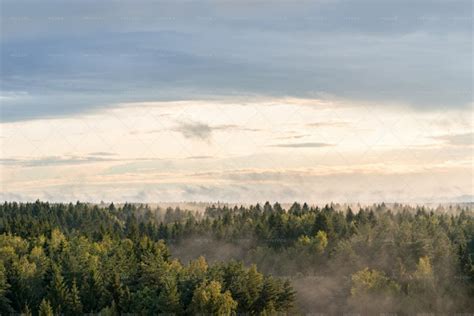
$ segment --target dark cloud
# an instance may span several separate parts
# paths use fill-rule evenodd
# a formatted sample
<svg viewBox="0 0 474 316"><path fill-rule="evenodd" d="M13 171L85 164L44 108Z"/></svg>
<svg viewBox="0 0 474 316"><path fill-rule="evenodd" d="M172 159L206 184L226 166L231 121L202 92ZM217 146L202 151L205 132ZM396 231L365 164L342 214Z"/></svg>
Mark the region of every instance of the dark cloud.
<svg viewBox="0 0 474 316"><path fill-rule="evenodd" d="M121 102L194 99L210 96L248 95L289 96L308 98L329 95L365 101L406 103L418 109L463 107L472 101L472 2L463 0L445 1L419 0L305 1L296 3L289 1L260 1L251 5L245 1L227 1L217 4L214 0L196 1L73 1L66 3L54 1L6 0L2 3L1 82L4 98L1 105L1 122L64 116L96 110Z"/></svg>
<svg viewBox="0 0 474 316"><path fill-rule="evenodd" d="M197 122L191 122L187 123L183 122L174 130L181 133L184 137L189 138L194 138L204 140L209 140L211 136L213 130L212 129L209 125L203 123Z"/></svg>
<svg viewBox="0 0 474 316"><path fill-rule="evenodd" d="M181 133L184 137L189 138L193 138L208 141L212 135L213 131L221 130L222 131L229 130L248 131L253 132L260 131L260 129L247 128L232 124L228 124L216 125L212 126L208 124L199 122L179 122L179 126L174 129L177 132Z"/></svg>

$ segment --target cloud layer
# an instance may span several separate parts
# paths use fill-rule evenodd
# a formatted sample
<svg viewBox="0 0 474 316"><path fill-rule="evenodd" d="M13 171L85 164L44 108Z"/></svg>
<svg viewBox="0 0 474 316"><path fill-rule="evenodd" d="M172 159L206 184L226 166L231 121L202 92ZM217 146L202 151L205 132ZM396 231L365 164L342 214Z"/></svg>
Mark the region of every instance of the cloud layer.
<svg viewBox="0 0 474 316"><path fill-rule="evenodd" d="M70 1L66 4L55 1L42 1L41 6L31 0L6 1L2 5L2 90L1 121L12 121L61 116L94 111L122 102L193 99L199 99L211 96L288 96L318 98L329 96L364 101L376 101L380 104L407 104L419 109L460 108L472 102L472 2L463 0L447 1L418 0L414 1L304 1L297 4L287 1L260 1L251 5L244 1L118 1Z"/></svg>
<svg viewBox="0 0 474 316"><path fill-rule="evenodd" d="M303 99L272 99L244 103L217 100L141 103L126 104L98 112L63 118L2 123L2 156L0 162L2 192L1 199L34 200L38 198L57 201L84 200L95 202L102 200L131 201L206 201L253 202L267 200L289 202L300 200L311 202L373 202L377 201L428 202L464 201L473 195L472 178L472 123L467 110L433 111L423 112L373 106L362 111L359 104L332 103Z"/></svg>
<svg viewBox="0 0 474 316"><path fill-rule="evenodd" d="M107 0L101 1L3 0L1 13L0 140L1 199L102 200L165 201L188 200L258 201L266 200L349 201L452 201L472 197L472 1L394 0L253 1Z"/></svg>

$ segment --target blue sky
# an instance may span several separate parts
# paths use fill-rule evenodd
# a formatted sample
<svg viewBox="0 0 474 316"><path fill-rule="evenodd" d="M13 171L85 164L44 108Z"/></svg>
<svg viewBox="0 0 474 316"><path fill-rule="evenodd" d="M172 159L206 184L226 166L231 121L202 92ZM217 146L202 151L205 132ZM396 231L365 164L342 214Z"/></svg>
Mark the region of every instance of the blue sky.
<svg viewBox="0 0 474 316"><path fill-rule="evenodd" d="M461 165L472 158L472 124L465 121L472 114L472 1L466 1L231 1L169 1L165 0L53 1L2 0L1 59L1 121L4 146L11 146L2 152L4 170L17 166L32 168L30 175L44 172L43 168L63 168L68 162L80 169L85 164L114 164L127 159L154 161L164 158L166 150L157 150L156 155L148 156L105 150L92 141L90 147L79 151L65 145L53 154L24 150L18 137L32 140L27 131L22 137L12 130L37 131L33 136L45 134L46 138L34 141L49 145L58 140L44 132L52 124L64 125L69 120L93 121L100 116L106 122L114 112L126 118L136 116L133 109L151 108L150 112L159 117L159 121L138 132L133 126L121 126L134 135L155 135L168 145L178 134L186 147L221 164L240 160L242 156L283 155L272 171L291 172L300 165L288 166L286 155L304 157L304 167L313 168L308 160L320 159L321 151L336 148L347 156L350 148L359 148L359 155L367 148L367 143L354 140L338 149L333 135L352 134L361 126L374 129L372 134L393 147L384 130L370 125L365 113L375 107L383 118L397 116L399 121L409 117L413 121L402 126L411 132L392 130L408 137L396 150L406 147L421 135L434 141L448 143L447 139L463 139L463 153L456 157ZM229 184L215 185L209 191L183 190L183 181L164 177L176 191L160 198L201 199L243 199L244 193L224 193ZM224 145L216 139L225 134L237 139L244 133L262 133L254 138L263 141L257 149L247 144L236 150L233 145ZM283 123L296 111L308 115L295 121L271 143L265 135L274 127L267 120ZM54 190L47 186L34 192L19 184L4 196L33 198ZM321 124L321 117L339 124L343 132L334 131L335 126L324 126L330 139L321 139L321 128L316 132L304 124ZM98 197L80 193L100 184L98 179L85 179L77 196L63 195L64 199L80 197L94 199ZM273 117L271 113L258 120L252 114L266 113L265 104L282 104L286 112ZM268 198L277 199L289 191L274 182L274 191L265 193ZM230 121L218 118L220 103L229 105L223 112L238 112ZM313 196L303 189L293 194L301 198L336 198L340 195ZM125 189L109 195L111 199L136 194ZM90 159L89 152L101 152L116 155L113 160L110 156ZM451 194L452 198L472 194L472 182L470 188ZM386 182L380 189L390 198L396 195ZM418 119L427 120L428 127L421 131L415 124ZM168 159L172 162L185 157L176 150ZM77 186L72 174L61 185ZM206 107L203 115L182 109ZM248 167L257 173L268 172L256 164ZM121 130L111 129L109 138L119 137ZM428 191L405 199L416 199L430 195ZM247 178L235 181L243 187L250 185ZM378 163L384 163L386 152L380 150ZM444 125L433 124L443 116L449 122ZM335 116L324 114L329 103ZM209 182L194 185L209 189ZM347 167L349 163L341 161L339 167ZM410 164L405 156L399 163ZM170 102L178 102L179 106L169 106ZM176 133L166 139L165 133ZM199 171L201 162L192 171ZM191 151L187 156L199 156ZM466 176L460 182L469 183ZM66 130L61 135L73 133Z"/></svg>

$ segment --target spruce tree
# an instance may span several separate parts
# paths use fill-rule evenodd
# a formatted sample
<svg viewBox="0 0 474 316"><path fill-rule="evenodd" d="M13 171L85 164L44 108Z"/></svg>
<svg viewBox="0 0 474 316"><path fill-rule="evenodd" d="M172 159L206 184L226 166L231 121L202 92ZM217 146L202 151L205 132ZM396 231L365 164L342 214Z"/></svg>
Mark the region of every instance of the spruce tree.
<svg viewBox="0 0 474 316"><path fill-rule="evenodd" d="M48 289L48 296L54 309L55 309L57 313L61 313L65 311L65 307L69 301L69 292L63 277L61 273L60 267L56 265L52 265L52 279Z"/></svg>
<svg viewBox="0 0 474 316"><path fill-rule="evenodd" d="M54 315L53 310L49 301L44 299L43 299L39 307L38 314L40 316L52 316Z"/></svg>
<svg viewBox="0 0 474 316"><path fill-rule="evenodd" d="M98 312L109 303L107 297L109 296L109 292L105 288L103 280L99 272L95 268L89 272L86 281L82 289L81 288L83 308L85 312Z"/></svg>
<svg viewBox="0 0 474 316"><path fill-rule="evenodd" d="M175 278L169 278L164 281L163 288L162 288L158 297L158 307L160 313L169 314L182 314L182 309L180 303L180 295L177 286Z"/></svg>
<svg viewBox="0 0 474 316"><path fill-rule="evenodd" d="M13 310L11 307L11 303L9 299L8 299L6 295L8 290L10 286L7 281L7 277L6 273L5 268L2 261L0 261L0 315L4 315L10 314Z"/></svg>
<svg viewBox="0 0 474 316"><path fill-rule="evenodd" d="M73 315L81 315L83 309L80 297L80 292L77 286L76 280L74 279L71 287L69 300L68 309L72 316Z"/></svg>

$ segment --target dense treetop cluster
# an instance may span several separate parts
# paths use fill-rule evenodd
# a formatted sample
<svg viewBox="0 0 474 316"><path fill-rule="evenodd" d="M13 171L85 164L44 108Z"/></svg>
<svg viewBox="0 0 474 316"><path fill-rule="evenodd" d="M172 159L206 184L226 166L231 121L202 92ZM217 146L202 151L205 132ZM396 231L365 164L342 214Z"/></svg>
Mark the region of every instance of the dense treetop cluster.
<svg viewBox="0 0 474 316"><path fill-rule="evenodd" d="M432 209L402 205L379 204L354 210L347 206L335 205L316 207L296 203L286 210L278 203L242 207L212 206L201 212L172 209L152 209L146 205L130 204L101 206L83 203L69 204L52 204L38 201L34 203L5 203L0 206L0 314L16 313L39 314L125 313L148 314L259 314L319 312L334 313L354 311L365 313L473 312L474 282L474 220L471 208L460 206Z"/></svg>

